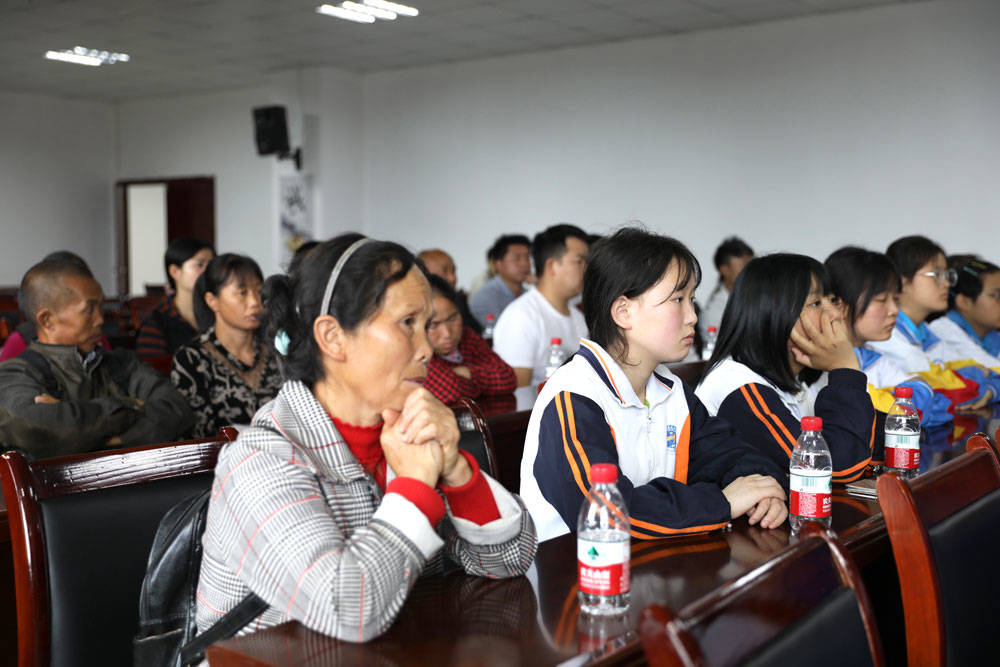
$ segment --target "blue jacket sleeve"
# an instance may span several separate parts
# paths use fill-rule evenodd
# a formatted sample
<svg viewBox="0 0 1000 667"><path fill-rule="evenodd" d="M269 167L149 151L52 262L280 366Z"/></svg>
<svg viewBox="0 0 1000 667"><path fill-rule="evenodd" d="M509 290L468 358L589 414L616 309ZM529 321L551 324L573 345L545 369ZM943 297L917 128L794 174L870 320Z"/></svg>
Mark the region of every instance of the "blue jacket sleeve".
<svg viewBox="0 0 1000 667"><path fill-rule="evenodd" d="M558 512L568 526L575 528L584 499L591 485L589 470L594 463L619 464L618 447L601 407L591 399L569 392L561 392L555 396L543 412L539 428L539 447L533 471L542 495ZM656 478L645 484L635 485L625 475L620 475L618 485L629 510L632 536L641 539L654 539L674 535L704 532L727 526L732 510L718 483L699 481L686 484L667 477Z"/></svg>
<svg viewBox="0 0 1000 667"><path fill-rule="evenodd" d="M867 392L867 379L863 372L850 369L837 369L829 372L829 384L818 393L815 405L815 414L823 419L823 434L831 453L834 482L848 482L861 477L871 460L877 422L871 399ZM765 385L752 383L742 386L727 396L719 408L718 415L732 423L744 439L777 464L786 469L801 429L799 421L787 408L773 389Z"/></svg>
<svg viewBox="0 0 1000 667"><path fill-rule="evenodd" d="M977 364L971 364L954 370L955 372L964 378L974 381L979 384L979 394L971 402L981 399L988 389L993 392L992 403L1000 399L1000 375L993 371Z"/></svg>

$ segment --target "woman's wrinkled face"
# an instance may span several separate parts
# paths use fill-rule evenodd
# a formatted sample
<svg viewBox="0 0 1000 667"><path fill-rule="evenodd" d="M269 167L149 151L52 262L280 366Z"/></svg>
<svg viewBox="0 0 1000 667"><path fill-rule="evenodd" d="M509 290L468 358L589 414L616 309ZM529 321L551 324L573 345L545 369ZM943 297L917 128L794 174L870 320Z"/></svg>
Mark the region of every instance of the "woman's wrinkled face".
<svg viewBox="0 0 1000 667"><path fill-rule="evenodd" d="M875 294L868 305L864 312L856 316L854 324L855 345L859 346L870 341L884 341L890 338L897 319L898 309L896 302L897 291L893 289Z"/></svg>
<svg viewBox="0 0 1000 667"><path fill-rule="evenodd" d="M461 314L452 302L443 296L435 296L433 300L434 314L428 325L427 332L429 340L434 352L439 355L446 355L451 353L457 348L462 336L462 321Z"/></svg>
<svg viewBox="0 0 1000 667"><path fill-rule="evenodd" d="M432 351L427 334L427 325L433 311L430 289L426 277L414 266L406 276L388 287L381 308L352 332L345 332L343 349L344 361L338 368L339 379L368 410L377 414L386 409L401 410L408 394L423 383Z"/></svg>

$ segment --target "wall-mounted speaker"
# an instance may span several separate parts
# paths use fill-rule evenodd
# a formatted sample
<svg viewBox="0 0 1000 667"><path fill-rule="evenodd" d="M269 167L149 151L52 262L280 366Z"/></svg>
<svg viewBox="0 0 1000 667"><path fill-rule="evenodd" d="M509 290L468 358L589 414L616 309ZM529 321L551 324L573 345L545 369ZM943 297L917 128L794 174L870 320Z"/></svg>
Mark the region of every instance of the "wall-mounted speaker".
<svg viewBox="0 0 1000 667"><path fill-rule="evenodd" d="M258 155L266 155L277 154L282 157L290 153L286 117L286 110L284 106L266 106L253 108L256 144Z"/></svg>

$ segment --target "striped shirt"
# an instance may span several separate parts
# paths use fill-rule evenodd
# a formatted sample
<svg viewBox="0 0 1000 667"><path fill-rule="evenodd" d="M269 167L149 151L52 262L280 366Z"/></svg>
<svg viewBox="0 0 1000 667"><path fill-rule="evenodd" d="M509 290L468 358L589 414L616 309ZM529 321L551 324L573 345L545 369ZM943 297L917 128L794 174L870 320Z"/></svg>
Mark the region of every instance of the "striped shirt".
<svg viewBox="0 0 1000 667"><path fill-rule="evenodd" d="M202 631L237 604L252 590L271 605L242 634L293 620L319 632L347 641L364 642L384 632L396 617L416 579L424 573L440 572L444 553L470 573L495 578L522 575L533 561L536 545L534 526L520 499L486 476L501 518L482 525L455 516L449 507L444 519L433 527L423 512L402 494L383 491L355 458L324 409L303 383L289 380L273 401L263 406L236 441L225 446L217 464L203 541L204 551L197 593L197 625Z"/></svg>

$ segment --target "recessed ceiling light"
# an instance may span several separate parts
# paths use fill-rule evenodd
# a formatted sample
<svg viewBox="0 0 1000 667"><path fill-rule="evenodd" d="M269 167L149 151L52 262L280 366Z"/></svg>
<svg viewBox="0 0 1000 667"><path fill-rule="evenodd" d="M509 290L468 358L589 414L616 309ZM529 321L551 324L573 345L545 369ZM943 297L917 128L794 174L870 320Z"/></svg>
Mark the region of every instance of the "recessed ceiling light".
<svg viewBox="0 0 1000 667"><path fill-rule="evenodd" d="M376 19L373 15L359 12L327 4L315 8L318 13L361 23L374 23Z"/></svg>
<svg viewBox="0 0 1000 667"><path fill-rule="evenodd" d="M47 51L44 58L65 62L90 66L99 66L105 64L114 64L118 62L128 62L130 58L129 54L115 52L101 51L80 46L62 51Z"/></svg>
<svg viewBox="0 0 1000 667"><path fill-rule="evenodd" d="M413 17L418 15L419 11L415 8L386 0L363 0L365 5L372 7L386 10L402 16Z"/></svg>
<svg viewBox="0 0 1000 667"><path fill-rule="evenodd" d="M341 3L341 7L348 10L368 14L380 19L387 20L396 20L397 14L388 10L354 2L350 0L346 0Z"/></svg>

